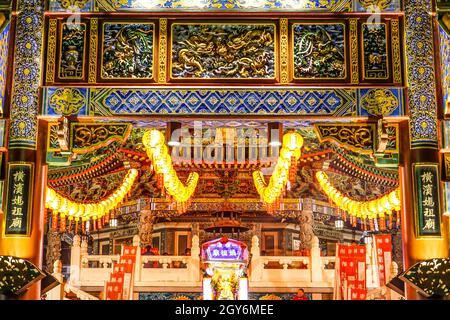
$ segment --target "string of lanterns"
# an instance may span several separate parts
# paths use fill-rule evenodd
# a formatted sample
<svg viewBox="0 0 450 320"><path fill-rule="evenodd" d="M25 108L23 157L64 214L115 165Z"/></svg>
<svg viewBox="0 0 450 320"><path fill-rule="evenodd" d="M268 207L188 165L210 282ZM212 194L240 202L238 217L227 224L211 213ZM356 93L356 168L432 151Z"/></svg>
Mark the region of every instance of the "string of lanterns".
<svg viewBox="0 0 450 320"><path fill-rule="evenodd" d="M301 149L303 145L303 139L301 135L295 132L289 132L284 135L282 145L276 165L267 185L265 181L264 176L260 170L253 171L253 178L256 189L265 205L268 212L272 213L279 208L282 201L282 194L284 189L289 182L293 182L295 179L297 163L301 155Z"/></svg>
<svg viewBox="0 0 450 320"><path fill-rule="evenodd" d="M99 202L93 203L84 203L72 201L59 194L53 189L47 186L46 187L46 193L45 208L52 210L52 230L56 230L58 226L58 214L60 222L59 220L60 231L63 232L66 230L66 218L69 222L69 229L71 228L71 224L75 221L75 233L78 233L78 224L81 219L82 232L84 233L90 224L89 222L92 218L93 224L93 229L102 228L104 223L109 221L110 216L110 212L114 210L123 200L130 190L138 175L138 170L134 169L130 169L126 175L121 186L114 191L109 197Z"/></svg>
<svg viewBox="0 0 450 320"><path fill-rule="evenodd" d="M350 214L350 220L353 226L356 226L356 218L360 218L364 223L364 230L366 227L366 220L369 220L370 231L375 229L375 223L379 224L379 229L384 230L386 229L386 214L388 217L388 228L392 227L393 212L397 211L397 220L396 224L399 225L400 221L400 217L399 213L401 204L400 197L400 189L398 188L380 198L369 201L356 201L351 199L344 195L331 185L328 175L322 171L316 172L316 177L323 191L338 208L341 215L343 215L344 220L346 220L346 213Z"/></svg>
<svg viewBox="0 0 450 320"><path fill-rule="evenodd" d="M148 157L152 161L153 167L157 175L158 185L164 194L165 189L170 197L175 201L176 211L180 214L185 213L190 203L190 199L196 188L199 178L198 173L194 172L190 173L188 177L185 185L180 181L173 167L171 158L169 154L169 150L165 143L165 138L161 131L153 129L145 132L142 140L147 152Z"/></svg>

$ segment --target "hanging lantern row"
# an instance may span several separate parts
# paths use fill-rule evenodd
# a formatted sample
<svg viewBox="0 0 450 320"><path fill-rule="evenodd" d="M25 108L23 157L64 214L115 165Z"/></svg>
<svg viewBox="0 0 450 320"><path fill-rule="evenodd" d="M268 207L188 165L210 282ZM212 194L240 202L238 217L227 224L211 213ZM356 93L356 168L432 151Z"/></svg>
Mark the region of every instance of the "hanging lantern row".
<svg viewBox="0 0 450 320"><path fill-rule="evenodd" d="M253 174L253 179L257 190L269 213L273 213L273 211L280 207L282 200L282 194L284 189L289 181L293 181L295 177L297 162L301 155L301 149L303 145L303 139L301 135L295 132L289 132L284 135L282 146L278 160L268 184L266 185L264 176L260 170L254 171Z"/></svg>
<svg viewBox="0 0 450 320"><path fill-rule="evenodd" d="M383 217L375 218L360 218L356 216L349 215L344 211L338 208L337 211L337 220L335 220L335 225L336 229L342 230L344 227L344 222L349 223L353 228L357 228L358 224L363 231L383 231L389 229L394 229L400 227L400 212L396 210L396 212Z"/></svg>
<svg viewBox="0 0 450 320"><path fill-rule="evenodd" d="M199 178L198 173L194 172L190 173L185 185L180 181L174 168L173 167L172 160L169 154L169 150L165 143L165 138L161 131L152 129L152 130L146 131L143 137L143 143L146 148L147 154L153 165L154 170L158 176L158 185L161 189L163 193L167 192L169 198L175 202L176 209L179 214L185 213L188 207L190 198L191 198L196 188Z"/></svg>
<svg viewBox="0 0 450 320"><path fill-rule="evenodd" d="M58 226L58 215L59 221L60 231L65 232L67 224L70 230L73 220L75 223L75 233L78 233L78 223L81 219L83 234L91 225L94 230L102 228L105 223L110 219L110 211L113 211L123 200L130 190L138 175L138 170L134 169L130 169L127 173L121 186L112 194L106 199L96 203L81 203L70 200L59 194L52 188L46 187L46 193L45 208L52 210L52 229L56 230ZM92 218L92 224L89 222Z"/></svg>
<svg viewBox="0 0 450 320"><path fill-rule="evenodd" d="M347 211L351 216L363 219L375 219L379 218L384 221L386 213L390 217L394 211L400 211L400 189L398 188L388 194L381 197L381 198L369 201L356 201L351 199L344 195L332 186L326 173L322 171L317 171L316 177L323 191L333 202L339 209L344 210L344 215Z"/></svg>

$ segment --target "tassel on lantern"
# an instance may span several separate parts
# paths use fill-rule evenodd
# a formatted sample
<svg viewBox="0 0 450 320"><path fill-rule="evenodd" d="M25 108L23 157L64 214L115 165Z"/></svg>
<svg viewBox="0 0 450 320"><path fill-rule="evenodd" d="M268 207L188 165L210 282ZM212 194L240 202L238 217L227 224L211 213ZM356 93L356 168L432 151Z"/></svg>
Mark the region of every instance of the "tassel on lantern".
<svg viewBox="0 0 450 320"><path fill-rule="evenodd" d="M369 217L369 223L370 231L374 231L375 227L374 229L374 219L370 219Z"/></svg>
<svg viewBox="0 0 450 320"><path fill-rule="evenodd" d="M78 234L78 230L79 226L78 228L79 221L77 220L75 220L75 232L74 230L75 235Z"/></svg>
<svg viewBox="0 0 450 320"><path fill-rule="evenodd" d="M397 211L396 216L396 227L399 228L400 228L401 224L400 211Z"/></svg>
<svg viewBox="0 0 450 320"><path fill-rule="evenodd" d="M62 233L66 231L66 216L60 216L60 232Z"/></svg>
<svg viewBox="0 0 450 320"><path fill-rule="evenodd" d="M83 235L86 234L86 227L87 221L83 221L85 222L81 222L82 232Z"/></svg>
<svg viewBox="0 0 450 320"><path fill-rule="evenodd" d="M379 220L379 226L380 230L384 230L382 231L386 230L386 224L385 217L381 216Z"/></svg>
<svg viewBox="0 0 450 320"><path fill-rule="evenodd" d="M58 226L58 215L57 213L53 213L52 218L52 223L51 227L52 231L56 231Z"/></svg>

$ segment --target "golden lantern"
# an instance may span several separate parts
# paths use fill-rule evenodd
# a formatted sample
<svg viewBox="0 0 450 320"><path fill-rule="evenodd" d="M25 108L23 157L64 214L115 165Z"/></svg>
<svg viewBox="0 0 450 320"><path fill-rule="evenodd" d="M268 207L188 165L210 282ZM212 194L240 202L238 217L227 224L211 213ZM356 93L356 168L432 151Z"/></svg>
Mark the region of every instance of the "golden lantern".
<svg viewBox="0 0 450 320"><path fill-rule="evenodd" d="M267 185L266 184L263 175L260 170L254 171L252 175L256 189L262 200L265 204L270 205L274 204L280 197L289 179L289 174L292 158L299 159L301 155L301 148L303 144L303 138L297 132L288 132L283 137L283 143L277 163Z"/></svg>
<svg viewBox="0 0 450 320"><path fill-rule="evenodd" d="M386 214L391 215L393 210L400 210L400 190L398 188L388 194L381 197L380 198L365 202L355 201L341 194L338 190L334 188L328 180L328 176L322 171L316 171L316 178L325 194L341 209L348 212L353 216L360 217L364 219L368 218L373 219L379 217L384 218Z"/></svg>

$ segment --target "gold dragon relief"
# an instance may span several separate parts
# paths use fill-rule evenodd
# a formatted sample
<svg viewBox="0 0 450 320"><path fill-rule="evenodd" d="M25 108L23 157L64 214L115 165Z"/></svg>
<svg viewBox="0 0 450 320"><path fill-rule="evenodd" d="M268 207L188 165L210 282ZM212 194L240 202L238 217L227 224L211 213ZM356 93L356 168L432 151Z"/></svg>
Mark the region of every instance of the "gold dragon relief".
<svg viewBox="0 0 450 320"><path fill-rule="evenodd" d="M274 24L172 24L172 52L171 75L175 79L198 78L216 79L227 78L250 79L275 79L275 53L276 33Z"/></svg>
<svg viewBox="0 0 450 320"><path fill-rule="evenodd" d="M314 128L318 134L319 139L321 142L328 141L332 141L336 143L356 152L369 153L373 152L373 148L375 133L375 128L373 125L361 124L341 124L343 125L336 124L332 125L324 124L315 124Z"/></svg>
<svg viewBox="0 0 450 320"><path fill-rule="evenodd" d="M367 111L370 114L377 116L387 116L389 115L398 108L399 104L398 98L389 90L385 89L370 89L366 94L361 97L361 107Z"/></svg>

